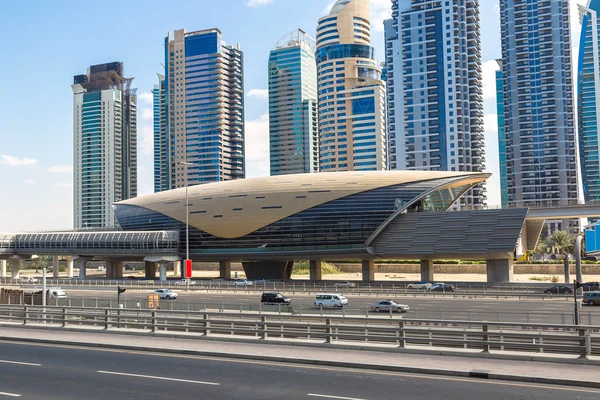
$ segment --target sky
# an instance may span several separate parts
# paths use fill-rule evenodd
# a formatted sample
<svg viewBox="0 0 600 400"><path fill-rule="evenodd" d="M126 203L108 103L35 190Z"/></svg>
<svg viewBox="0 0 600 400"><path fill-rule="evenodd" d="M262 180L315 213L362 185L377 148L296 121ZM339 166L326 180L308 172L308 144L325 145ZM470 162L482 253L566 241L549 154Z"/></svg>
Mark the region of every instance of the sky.
<svg viewBox="0 0 600 400"><path fill-rule="evenodd" d="M278 40L290 31L301 28L314 37L318 19L327 13L334 1L328 0L179 0L176 7L161 0L124 0L115 4L67 0L23 0L3 4L0 19L0 35L5 38L5 50L0 69L0 232L34 231L73 228L73 99L71 87L73 76L84 73L89 65L115 61L124 61L126 76L135 78L133 86L138 88L138 194L147 194L153 192L153 144L151 91L164 62L163 42L167 32L184 28L189 31L219 27L227 44L240 44L244 52L247 177L267 176L269 172L267 69L269 52ZM488 183L488 204L500 204L495 85L496 59L501 56L500 25L497 0L480 0L487 170L493 174ZM371 0L372 44L376 49L378 61L384 61L383 20L391 16L391 0ZM577 16L577 3L583 4L586 0L571 0L571 15L573 55L577 55L580 27Z"/></svg>

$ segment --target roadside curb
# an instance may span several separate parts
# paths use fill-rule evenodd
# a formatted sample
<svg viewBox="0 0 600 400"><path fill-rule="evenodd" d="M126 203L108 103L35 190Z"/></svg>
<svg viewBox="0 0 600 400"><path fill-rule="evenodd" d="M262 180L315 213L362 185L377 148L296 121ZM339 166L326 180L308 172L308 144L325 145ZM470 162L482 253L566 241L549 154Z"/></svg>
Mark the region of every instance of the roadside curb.
<svg viewBox="0 0 600 400"><path fill-rule="evenodd" d="M341 368L370 370L403 373L408 373L457 377L485 380L494 380L542 384L591 388L600 389L600 381L596 382L557 378L551 378L535 376L500 374L484 370L461 371L435 368L403 366L395 366L354 362L299 358L265 355L259 355L236 353L225 353L214 351L182 349L169 349L121 344L96 343L67 340L22 338L0 335L0 340L12 342L48 344L88 348L95 348L134 351L148 353L171 354L199 356L219 358L275 362L280 363L336 367ZM270 345L279 343L266 343Z"/></svg>

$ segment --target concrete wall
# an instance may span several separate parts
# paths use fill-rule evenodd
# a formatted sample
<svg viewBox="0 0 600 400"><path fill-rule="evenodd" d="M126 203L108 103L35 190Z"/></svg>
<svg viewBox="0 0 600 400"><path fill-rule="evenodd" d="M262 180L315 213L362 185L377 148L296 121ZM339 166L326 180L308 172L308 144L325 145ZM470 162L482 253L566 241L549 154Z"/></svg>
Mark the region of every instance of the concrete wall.
<svg viewBox="0 0 600 400"><path fill-rule="evenodd" d="M563 266L556 264L514 264L514 274L551 274L563 276ZM464 274L468 273L477 274L486 274L486 264L434 264L434 273L449 273ZM420 273L420 264L379 264L375 263L375 273L411 273L416 274ZM358 263L339 263L331 262L335 265L343 272L350 273L358 273L362 271L362 264ZM600 264L589 265L583 264L582 267L583 274L600 274ZM575 264L570 264L571 272L575 274Z"/></svg>

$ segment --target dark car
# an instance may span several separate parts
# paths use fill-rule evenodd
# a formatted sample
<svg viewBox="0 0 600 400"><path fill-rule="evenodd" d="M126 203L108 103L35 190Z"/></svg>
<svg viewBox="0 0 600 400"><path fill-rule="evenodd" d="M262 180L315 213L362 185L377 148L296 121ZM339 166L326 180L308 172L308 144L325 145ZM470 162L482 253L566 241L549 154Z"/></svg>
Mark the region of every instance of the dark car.
<svg viewBox="0 0 600 400"><path fill-rule="evenodd" d="M572 288L568 286L564 285L558 285L551 287L544 290L544 293L561 294L572 294L573 292Z"/></svg>
<svg viewBox="0 0 600 400"><path fill-rule="evenodd" d="M289 304L291 303L291 299L286 297L280 293L274 292L267 292L262 294L261 299L261 303L266 304L276 304L274 305L281 304Z"/></svg>
<svg viewBox="0 0 600 400"><path fill-rule="evenodd" d="M585 282L587 283L583 283L583 291L596 291L600 290L600 283L598 282Z"/></svg>
<svg viewBox="0 0 600 400"><path fill-rule="evenodd" d="M438 284L440 285L435 285L429 289L429 291L434 292L453 292L455 291L455 287L453 285L447 284Z"/></svg>

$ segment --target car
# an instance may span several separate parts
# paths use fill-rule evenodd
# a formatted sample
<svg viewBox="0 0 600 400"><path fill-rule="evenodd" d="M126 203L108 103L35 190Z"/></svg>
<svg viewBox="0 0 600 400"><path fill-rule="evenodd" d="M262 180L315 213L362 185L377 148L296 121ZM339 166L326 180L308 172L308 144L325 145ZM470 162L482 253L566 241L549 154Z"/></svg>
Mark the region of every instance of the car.
<svg viewBox="0 0 600 400"><path fill-rule="evenodd" d="M261 299L261 303L268 305L271 304L275 305L282 304L289 304L291 303L291 299L286 297L282 294L277 292L264 292L266 293L262 293Z"/></svg>
<svg viewBox="0 0 600 400"><path fill-rule="evenodd" d="M175 286L195 286L196 283L190 279L182 279L175 282Z"/></svg>
<svg viewBox="0 0 600 400"><path fill-rule="evenodd" d="M432 284L428 282L418 282L416 283L411 283L407 285L407 289L428 289Z"/></svg>
<svg viewBox="0 0 600 400"><path fill-rule="evenodd" d="M600 291L592 291L590 292L585 292L583 296L582 303L585 304L590 305L588 306L600 305Z"/></svg>
<svg viewBox="0 0 600 400"><path fill-rule="evenodd" d="M33 277L26 277L21 279L21 283L37 283L38 281L38 279Z"/></svg>
<svg viewBox="0 0 600 400"><path fill-rule="evenodd" d="M583 291L587 292L588 291L596 291L600 290L600 283L598 282L587 282L582 284L583 290Z"/></svg>
<svg viewBox="0 0 600 400"><path fill-rule="evenodd" d="M158 289L154 291L154 293L159 295L160 297L160 299L176 299L178 296L179 295L175 292L169 289Z"/></svg>
<svg viewBox="0 0 600 400"><path fill-rule="evenodd" d="M134 276L127 276L129 277L125 277L124 279L129 280L134 280L137 278Z"/></svg>
<svg viewBox="0 0 600 400"><path fill-rule="evenodd" d="M445 284L443 283L441 284L436 284L431 286L428 290L428 291L433 292L453 292L456 290L454 286L449 284Z"/></svg>
<svg viewBox="0 0 600 400"><path fill-rule="evenodd" d="M240 286L245 286L243 287L249 286L253 286L253 282L252 281L244 280L237 280L233 283L235 287Z"/></svg>
<svg viewBox="0 0 600 400"><path fill-rule="evenodd" d="M573 292L572 288L568 286L564 285L558 285L551 287L544 290L544 293L551 294L572 294Z"/></svg>
<svg viewBox="0 0 600 400"><path fill-rule="evenodd" d="M256 279L254 282L258 284L259 283L264 283L262 284L266 283L266 279L262 278L258 278L260 279Z"/></svg>
<svg viewBox="0 0 600 400"><path fill-rule="evenodd" d="M411 309L408 305L396 303L395 301L391 300L383 300L377 302L370 306L371 310L376 312L385 311L392 311L405 313Z"/></svg>
<svg viewBox="0 0 600 400"><path fill-rule="evenodd" d="M61 299L66 298L68 297L66 291L63 290L59 288L51 288L50 291L50 298L53 299Z"/></svg>
<svg viewBox="0 0 600 400"><path fill-rule="evenodd" d="M338 288L352 288L356 287L356 284L353 282L345 281L341 281L343 282L337 282L333 284L333 287Z"/></svg>
<svg viewBox="0 0 600 400"><path fill-rule="evenodd" d="M330 307L337 308L346 307L348 304L348 299L344 296L340 294L315 294L314 307L324 307L322 308Z"/></svg>

